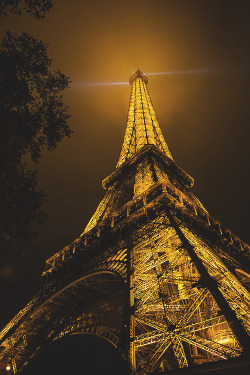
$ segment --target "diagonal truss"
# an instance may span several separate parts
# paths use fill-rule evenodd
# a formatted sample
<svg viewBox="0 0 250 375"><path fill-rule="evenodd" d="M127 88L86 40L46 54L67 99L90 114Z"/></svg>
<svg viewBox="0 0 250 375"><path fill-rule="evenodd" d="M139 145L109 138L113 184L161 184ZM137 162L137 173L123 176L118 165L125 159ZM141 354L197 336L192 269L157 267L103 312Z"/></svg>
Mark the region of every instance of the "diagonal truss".
<svg viewBox="0 0 250 375"><path fill-rule="evenodd" d="M167 217L157 218L152 222L148 222L137 234L140 238L140 246L138 246L138 239L134 238L132 278L132 292L135 310L133 315L134 329L134 334L131 338L134 355L132 373L144 374L145 370L150 373L159 368L166 370L171 368L187 366L191 363L200 363L236 357L241 354L242 349L236 337L210 291L202 282L202 277L193 262L177 234L172 229ZM247 330L247 316L249 321L248 293L238 280L229 271L215 253L191 233L184 228L185 233L195 246L195 250L214 279L218 281L219 288L232 308L236 308L238 317L242 320Z"/></svg>
<svg viewBox="0 0 250 375"><path fill-rule="evenodd" d="M11 368L11 373L20 373L33 357L52 342L71 334L95 334L105 339L117 348L117 373L121 373L119 366L125 359L127 375L146 375L165 373L173 369L240 357L236 360L249 356L250 312L250 276L247 266L250 260L250 247L224 227L209 214L191 190L194 182L193 178L175 163L162 134L147 87L147 77L139 70L130 78L131 92L126 132L117 168L102 183L106 193L81 236L47 260L42 287L28 305L15 316L0 334L0 371L5 373L6 365Z"/></svg>

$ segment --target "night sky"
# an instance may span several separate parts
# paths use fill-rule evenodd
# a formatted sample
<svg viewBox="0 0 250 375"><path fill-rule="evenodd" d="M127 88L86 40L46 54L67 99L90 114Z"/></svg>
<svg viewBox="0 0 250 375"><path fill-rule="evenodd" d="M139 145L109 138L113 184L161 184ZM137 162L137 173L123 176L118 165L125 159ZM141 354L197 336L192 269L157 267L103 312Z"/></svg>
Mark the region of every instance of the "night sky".
<svg viewBox="0 0 250 375"><path fill-rule="evenodd" d="M114 170L121 148L125 129L130 90L130 85L98 86L90 87L83 84L93 82L126 82L138 67L145 73L182 71L180 74L150 75L148 87L161 128L175 161L195 179L194 191L210 213L245 241L250 243L249 224L249 185L250 81L250 2L238 0L193 0L115 1L53 0L54 6L44 20L36 21L27 16L9 16L1 19L1 35L5 29L17 32L27 31L37 38L49 43L49 55L53 60L53 67L60 69L72 79L71 88L64 93L65 102L70 106L72 137L63 141L54 152L45 152L37 167L39 171L39 186L49 195L46 205L47 219L39 229L39 237L32 243L27 243L25 255L11 254L0 267L1 282L0 287L1 308L0 315L0 328L25 305L38 289L45 260L80 235L104 194L100 182ZM113 348L85 337L62 343L59 352L63 359L68 344L72 349L67 359L71 364L69 370L66 364L60 370L58 357L47 352L48 359L41 362L45 365L50 363L49 369L40 373L67 374L104 375L105 361L113 356ZM97 370L88 370L89 349L91 345L99 350ZM79 348L83 348L81 360L85 367L80 368L74 356ZM37 369L29 374L39 374Z"/></svg>

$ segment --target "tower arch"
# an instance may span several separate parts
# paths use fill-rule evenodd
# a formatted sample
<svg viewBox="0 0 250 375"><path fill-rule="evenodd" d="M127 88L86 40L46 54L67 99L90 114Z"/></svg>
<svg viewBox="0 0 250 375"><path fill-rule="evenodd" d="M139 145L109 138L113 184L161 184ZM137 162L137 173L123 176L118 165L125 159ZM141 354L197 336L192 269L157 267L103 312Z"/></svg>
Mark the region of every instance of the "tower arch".
<svg viewBox="0 0 250 375"><path fill-rule="evenodd" d="M250 353L250 296L242 279L248 278L250 266L250 247L242 241L209 214L192 192L194 179L175 162L160 129L147 88L148 78L139 70L129 79L132 86L127 126L121 154L116 169L102 182L106 193L81 236L48 259L43 276L43 285L35 297L0 333L0 355L2 370L12 360L12 372L20 374L27 363L48 344L68 335L92 333L109 340L119 347L119 351L126 360L128 375L145 375L189 367L191 375L193 366L213 365L217 360L239 360Z"/></svg>

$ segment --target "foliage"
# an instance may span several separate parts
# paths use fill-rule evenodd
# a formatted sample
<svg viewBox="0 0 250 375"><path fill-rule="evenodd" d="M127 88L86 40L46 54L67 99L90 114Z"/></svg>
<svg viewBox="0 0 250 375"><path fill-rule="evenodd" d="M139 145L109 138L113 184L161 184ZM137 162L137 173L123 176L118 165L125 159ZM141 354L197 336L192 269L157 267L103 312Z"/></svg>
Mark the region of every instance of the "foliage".
<svg viewBox="0 0 250 375"><path fill-rule="evenodd" d="M17 166L12 165L12 168L1 170L1 178L4 180L0 187L0 192L2 199L0 201L0 218L1 222L0 227L1 242L10 240L12 245L15 241L27 240L35 234L32 224L35 222L39 224L43 221L45 215L41 209L42 204L46 196L40 191L36 191L36 171L26 170L24 166L21 164Z"/></svg>
<svg viewBox="0 0 250 375"><path fill-rule="evenodd" d="M24 159L30 156L33 162L37 162L43 149L54 150L59 142L66 136L70 136L71 132L67 123L69 117L68 109L64 104L60 92L69 86L69 79L60 70L52 71L51 66L52 61L47 56L47 45L26 33L19 35L6 32L0 47L0 127L1 131L0 138L0 177L1 181L0 192L1 196L0 217L0 240L10 239L14 241L28 238L34 234L31 222L40 223L44 215L40 209L45 196L42 192L36 191L37 178L35 172L27 169Z"/></svg>
<svg viewBox="0 0 250 375"><path fill-rule="evenodd" d="M33 17L37 19L43 18L45 17L45 13L51 9L52 8L52 4L51 0L0 0L0 15L4 15L5 16L9 13L11 13L21 15L24 11L26 12Z"/></svg>

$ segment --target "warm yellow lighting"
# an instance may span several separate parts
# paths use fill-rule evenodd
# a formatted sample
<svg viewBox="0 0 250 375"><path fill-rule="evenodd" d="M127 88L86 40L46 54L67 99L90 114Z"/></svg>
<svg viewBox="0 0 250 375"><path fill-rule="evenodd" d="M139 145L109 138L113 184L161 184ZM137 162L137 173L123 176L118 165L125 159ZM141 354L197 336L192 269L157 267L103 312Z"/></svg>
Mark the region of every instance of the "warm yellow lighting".
<svg viewBox="0 0 250 375"><path fill-rule="evenodd" d="M233 345L234 341L234 339L230 330L219 330L213 333L213 339L214 341L224 345Z"/></svg>
<svg viewBox="0 0 250 375"><path fill-rule="evenodd" d="M142 77L142 73L138 71L133 77L131 84L132 86L128 114L127 126L122 149L117 166L118 167L124 163L127 159L133 155L146 144L156 145L165 155L172 159L172 157L161 131L147 88L147 82Z"/></svg>
<svg viewBox="0 0 250 375"><path fill-rule="evenodd" d="M70 334L82 333L95 334L116 345L119 341L124 306L122 288L115 283L112 274L123 277L127 303L125 333L131 336L129 352L131 375L153 373L189 366L187 352L195 365L241 356L241 336L244 329L250 333L250 294L243 284L228 268L228 264L239 267L238 259L233 256L229 245L239 246L239 240L212 218L192 192L193 179L174 162L159 126L148 91L146 77L139 70L130 78L131 94L126 131L122 150L116 170L109 175L103 182L106 193L81 237L48 259L46 273L51 272L40 297L35 297L4 329L0 334L3 343L0 359L11 358L10 366L5 364L5 374L20 373L27 357L33 357L34 339L39 345L41 324L46 324L44 313L56 318L57 311L69 312L68 308L73 301L79 300L82 292L87 296L93 293L93 307L81 305L80 316L71 315L70 323L63 327L60 333L54 336L53 320L48 338L56 340ZM75 274L72 262L72 275L63 289L58 264L77 259L79 253L86 251L86 263L82 271L83 278L79 279L78 266ZM248 274L242 270L243 275L248 283ZM99 300L99 294L103 293L104 299ZM51 293L47 299L47 286ZM58 289L53 286L58 281ZM14 354L18 360L16 365ZM10 329L15 326L12 334Z"/></svg>

